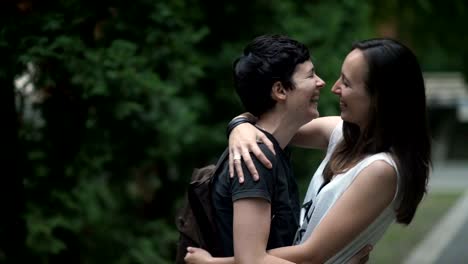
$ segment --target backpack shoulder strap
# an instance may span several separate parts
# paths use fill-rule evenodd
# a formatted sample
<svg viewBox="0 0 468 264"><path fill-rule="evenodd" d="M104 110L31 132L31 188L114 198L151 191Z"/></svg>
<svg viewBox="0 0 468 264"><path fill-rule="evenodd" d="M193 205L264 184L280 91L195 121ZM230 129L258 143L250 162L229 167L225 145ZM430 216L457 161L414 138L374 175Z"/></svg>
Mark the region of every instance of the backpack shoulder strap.
<svg viewBox="0 0 468 264"><path fill-rule="evenodd" d="M228 156L229 152L229 148L228 149L227 147L221 156L218 160L214 169L214 173L215 175L218 171L221 165L225 161Z"/></svg>

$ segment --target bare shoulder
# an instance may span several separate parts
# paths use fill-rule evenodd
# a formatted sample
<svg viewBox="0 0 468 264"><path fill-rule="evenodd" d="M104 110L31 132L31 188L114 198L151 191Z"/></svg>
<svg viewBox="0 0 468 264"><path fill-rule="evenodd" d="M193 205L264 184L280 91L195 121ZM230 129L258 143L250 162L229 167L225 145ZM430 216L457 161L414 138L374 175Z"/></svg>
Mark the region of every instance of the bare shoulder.
<svg viewBox="0 0 468 264"><path fill-rule="evenodd" d="M349 192L350 197L360 197L366 199L371 199L373 205L382 205L381 209L386 207L394 198L397 190L397 173L393 166L382 160L376 160L371 163L361 171L359 173L347 192Z"/></svg>
<svg viewBox="0 0 468 264"><path fill-rule="evenodd" d="M394 167L385 161L383 160L375 160L371 164L361 171L360 175L361 174L370 181L381 184L386 184L386 186L391 186L396 185L397 177L397 173Z"/></svg>

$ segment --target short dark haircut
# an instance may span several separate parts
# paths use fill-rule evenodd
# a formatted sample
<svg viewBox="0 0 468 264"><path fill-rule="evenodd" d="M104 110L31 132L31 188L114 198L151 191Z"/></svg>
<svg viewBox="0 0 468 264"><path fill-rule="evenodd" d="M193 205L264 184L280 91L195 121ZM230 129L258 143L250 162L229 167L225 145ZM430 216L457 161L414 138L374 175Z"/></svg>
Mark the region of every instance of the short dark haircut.
<svg viewBox="0 0 468 264"><path fill-rule="evenodd" d="M271 96L271 91L273 84L279 80L286 89L295 89L291 79L297 65L302 63L310 59L309 51L304 44L283 35L263 35L256 38L244 48L243 55L236 59L233 64L233 73L235 88L238 95L247 111L258 117L269 110L273 108L276 103Z"/></svg>
<svg viewBox="0 0 468 264"><path fill-rule="evenodd" d="M397 222L409 224L412 220L418 205L426 191L431 161L431 141L428 127L425 88L422 72L416 57L410 49L395 40L382 38L359 41L353 45L351 50L357 49L362 51L368 66L368 70L365 82L366 90L370 97L371 103L369 114L368 126L362 132L356 124L344 122L343 127L344 141L338 146L325 170L324 175L326 180L332 176L349 168L366 155L382 152L391 152L396 159L399 175L399 193L403 196L400 205L397 209Z"/></svg>

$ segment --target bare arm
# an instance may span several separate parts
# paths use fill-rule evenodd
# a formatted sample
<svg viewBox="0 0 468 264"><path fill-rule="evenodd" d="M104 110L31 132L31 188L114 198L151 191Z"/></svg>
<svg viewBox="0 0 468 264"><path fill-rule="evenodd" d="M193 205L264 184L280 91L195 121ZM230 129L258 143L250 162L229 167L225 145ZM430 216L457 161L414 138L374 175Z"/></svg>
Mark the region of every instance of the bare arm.
<svg viewBox="0 0 468 264"><path fill-rule="evenodd" d="M328 145L331 135L334 129L341 120L341 117L337 116L331 116L327 117L317 118L302 126L298 131L291 141L290 144L294 146L305 148L322 149L327 149Z"/></svg>
<svg viewBox="0 0 468 264"><path fill-rule="evenodd" d="M212 257L209 252L200 248L189 247L188 252L184 260L188 264L235 264L235 260L234 257ZM353 256L347 264L362 264L366 263L369 259L369 255L371 250L372 250L372 246L368 245L363 247L360 251Z"/></svg>
<svg viewBox="0 0 468 264"><path fill-rule="evenodd" d="M266 249L269 234L271 219L271 205L267 200L260 198L244 198L234 202L233 206L234 214L233 230L234 248L234 257L218 258L213 258L207 251L197 248L189 248L185 259L186 263L193 264L232 264L255 263L290 264L290 262L267 254Z"/></svg>
<svg viewBox="0 0 468 264"><path fill-rule="evenodd" d="M270 150L274 153L273 143L259 130L249 123L244 123L234 128L229 137L229 149L230 153L229 160L229 168L231 177L234 177L234 170L236 170L240 182L242 183L244 179L244 175L239 162L234 162L233 157L235 155L241 155L247 167L253 176L254 180L258 180L258 173L251 159L250 152L252 152L266 167L271 168L271 163L258 146L258 141L262 142L268 146ZM301 127L290 143L295 146L306 148L310 148L323 149L327 148L331 133L336 126L342 119L336 115L331 117L318 118L313 120Z"/></svg>
<svg viewBox="0 0 468 264"><path fill-rule="evenodd" d="M269 202L263 199L255 198L249 198L247 199L241 199L235 202L233 206L234 212L234 222L233 226L234 242L235 262L240 264L247 263L291 263L291 262L269 255L266 252L271 220L270 217L271 207Z"/></svg>
<svg viewBox="0 0 468 264"><path fill-rule="evenodd" d="M187 248L188 253L186 255L184 259L185 263L190 264L235 264L235 262L234 257L212 257L210 253L203 249L199 248L198 248L191 247Z"/></svg>
<svg viewBox="0 0 468 264"><path fill-rule="evenodd" d="M330 210L308 239L302 244L297 246L285 247L272 250L268 253L294 262L303 263L323 263L331 257L336 254L356 237L360 233L366 229L380 214L391 202L396 192L396 172L390 165L382 161L376 161L360 173L348 189Z"/></svg>

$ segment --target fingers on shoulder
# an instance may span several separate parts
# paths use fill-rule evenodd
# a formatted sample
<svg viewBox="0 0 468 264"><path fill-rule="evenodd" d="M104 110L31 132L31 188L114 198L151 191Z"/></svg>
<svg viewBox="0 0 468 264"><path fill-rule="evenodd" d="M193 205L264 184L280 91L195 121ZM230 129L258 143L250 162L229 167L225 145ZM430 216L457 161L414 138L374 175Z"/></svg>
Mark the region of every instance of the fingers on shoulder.
<svg viewBox="0 0 468 264"><path fill-rule="evenodd" d="M266 144L262 144L262 143L258 145L260 149L266 157L272 164L276 163L277 157L274 153L272 153L268 146Z"/></svg>

